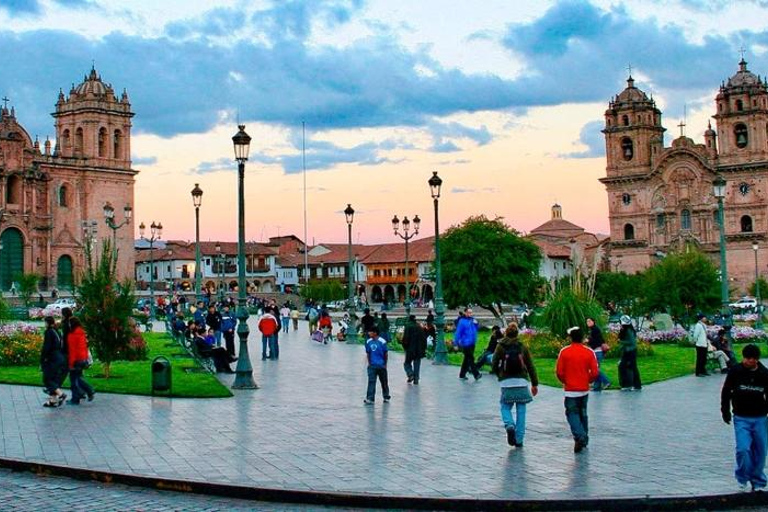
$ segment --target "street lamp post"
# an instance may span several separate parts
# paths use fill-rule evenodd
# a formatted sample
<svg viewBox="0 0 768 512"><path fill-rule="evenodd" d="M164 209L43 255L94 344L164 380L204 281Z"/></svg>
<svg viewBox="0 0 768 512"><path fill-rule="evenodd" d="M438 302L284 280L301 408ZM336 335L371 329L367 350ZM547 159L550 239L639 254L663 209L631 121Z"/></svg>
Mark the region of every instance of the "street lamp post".
<svg viewBox="0 0 768 512"><path fill-rule="evenodd" d="M107 226L112 230L113 249L116 249L116 233L118 229L129 223L132 217L132 209L130 205L126 205L124 208L124 220L117 225L114 220L115 212L114 208L108 201L103 208L103 212Z"/></svg>
<svg viewBox="0 0 768 512"><path fill-rule="evenodd" d="M257 389L258 387L253 378L253 371L248 352L248 341L249 329L247 324L248 316L246 301L245 256L245 214L244 181L245 163L248 159L251 137L244 131L245 125L238 125L239 132L232 137L234 146L235 158L238 163L238 308L237 312L238 326L237 331L240 342L235 380L232 386L233 389Z"/></svg>
<svg viewBox="0 0 768 512"><path fill-rule="evenodd" d="M448 364L447 352L444 340L445 310L442 290L441 263L439 245L439 220L438 205L442 182L436 171L433 171L433 176L428 180L434 205L434 214L435 236L434 248L435 252L435 319L436 339L434 340L435 346L435 352L433 364L443 365Z"/></svg>
<svg viewBox="0 0 768 512"><path fill-rule="evenodd" d="M203 192L197 183L191 192L191 193L195 210L195 231L196 235L195 254L195 299L196 301L200 300L201 290L201 282L202 278L201 269L201 257L200 248L199 211L201 204Z"/></svg>
<svg viewBox="0 0 768 512"><path fill-rule="evenodd" d="M3 208L4 209L0 209L0 262L2 262L2 252L3 248L2 237L2 224L4 219L5 213L5 209ZM2 297L3 285L1 277L0 280L0 297Z"/></svg>
<svg viewBox="0 0 768 512"><path fill-rule="evenodd" d="M221 253L221 246L218 241L215 246L215 249L217 253L217 262L219 269L219 292L218 294L220 303L223 304L224 300L224 267L226 260L226 256Z"/></svg>
<svg viewBox="0 0 768 512"><path fill-rule="evenodd" d="M411 221L406 217L403 218L402 223L403 234L399 232L400 222L396 214L392 220L392 226L395 234L405 241L405 297L404 304L406 316L407 318L410 314L410 288L408 272L409 270L409 261L408 242L418 234L420 223L420 218L416 214L413 219L414 229L413 233L409 233Z"/></svg>
<svg viewBox="0 0 768 512"><path fill-rule="evenodd" d="M719 174L713 181L713 191L718 203L718 218L720 237L720 265L721 287L721 298L722 306L724 310L728 307L729 298L728 281L726 254L725 228L724 215L724 200L726 188L726 182Z"/></svg>
<svg viewBox="0 0 768 512"><path fill-rule="evenodd" d="M354 295L352 241L352 226L355 212L349 203L347 207L344 211L345 216L348 227L348 292L347 309L349 320L345 336L345 341L349 342L356 341L357 333L357 328L355 320L356 313L355 308Z"/></svg>
<svg viewBox="0 0 768 512"><path fill-rule="evenodd" d="M150 237L148 238L144 236L144 234L146 227L143 222L139 225L140 238L148 242L150 251L150 321L155 320L154 279L155 270L154 265L154 256L153 252L154 248L154 242L161 238L163 228L161 223L156 223L153 221L150 226Z"/></svg>
<svg viewBox="0 0 768 512"><path fill-rule="evenodd" d="M758 329L762 329L762 311L761 296L760 281L758 267L758 252L759 246L757 242L753 242L752 247L754 252L755 262L755 284L756 288L757 310L757 318L755 327Z"/></svg>

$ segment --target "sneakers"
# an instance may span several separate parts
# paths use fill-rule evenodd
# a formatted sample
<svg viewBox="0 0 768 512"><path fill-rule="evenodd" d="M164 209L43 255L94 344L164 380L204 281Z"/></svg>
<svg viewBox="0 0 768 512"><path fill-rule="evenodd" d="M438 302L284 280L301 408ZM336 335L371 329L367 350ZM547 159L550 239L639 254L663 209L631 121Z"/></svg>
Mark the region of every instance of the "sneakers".
<svg viewBox="0 0 768 512"><path fill-rule="evenodd" d="M414 380L413 376L408 376L407 379L407 383L412 383Z"/></svg>
<svg viewBox="0 0 768 512"><path fill-rule="evenodd" d="M87 395L87 400L88 402L92 402L94 400L95 392L94 392ZM235 372L231 372L231 369L230 372L226 372L229 373L233 373Z"/></svg>
<svg viewBox="0 0 768 512"><path fill-rule="evenodd" d="M383 399L384 404L385 403L389 403L390 401L390 397L387 397Z"/></svg>
<svg viewBox="0 0 768 512"><path fill-rule="evenodd" d="M628 387L621 388L621 391L624 392L629 392L633 391L633 388L629 387Z"/></svg>
<svg viewBox="0 0 768 512"><path fill-rule="evenodd" d="M63 405L67 398L67 394L63 393L58 396L58 401L56 405L57 407Z"/></svg>
<svg viewBox="0 0 768 512"><path fill-rule="evenodd" d="M365 400L364 398L364 404L369 405L373 404L375 402L372 400L370 400L366 398Z"/></svg>
<svg viewBox="0 0 768 512"><path fill-rule="evenodd" d="M468 377L464 376L460 376L458 377L462 380L468 380Z"/></svg>
<svg viewBox="0 0 768 512"><path fill-rule="evenodd" d="M482 374L478 372L479 373L474 376L475 380L475 381L479 381L482 377Z"/></svg>
<svg viewBox="0 0 768 512"><path fill-rule="evenodd" d="M610 388L612 384L610 381L600 388L603 390L606 390Z"/></svg>
<svg viewBox="0 0 768 512"><path fill-rule="evenodd" d="M746 493L751 491L751 487L749 482L744 482L746 483L738 483L738 488L739 492Z"/></svg>
<svg viewBox="0 0 768 512"><path fill-rule="evenodd" d="M507 430L506 428L507 441L510 446L516 446L516 432L514 428L508 428Z"/></svg>

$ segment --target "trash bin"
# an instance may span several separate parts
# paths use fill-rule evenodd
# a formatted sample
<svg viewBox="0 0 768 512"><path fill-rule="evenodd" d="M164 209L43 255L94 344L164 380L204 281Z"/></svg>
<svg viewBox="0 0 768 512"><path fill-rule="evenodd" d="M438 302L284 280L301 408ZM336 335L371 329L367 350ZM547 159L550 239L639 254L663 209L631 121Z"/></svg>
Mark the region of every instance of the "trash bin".
<svg viewBox="0 0 768 512"><path fill-rule="evenodd" d="M151 364L151 391L153 396L157 392L167 392L170 396L172 388L172 370L170 361L165 356L159 356L154 358Z"/></svg>

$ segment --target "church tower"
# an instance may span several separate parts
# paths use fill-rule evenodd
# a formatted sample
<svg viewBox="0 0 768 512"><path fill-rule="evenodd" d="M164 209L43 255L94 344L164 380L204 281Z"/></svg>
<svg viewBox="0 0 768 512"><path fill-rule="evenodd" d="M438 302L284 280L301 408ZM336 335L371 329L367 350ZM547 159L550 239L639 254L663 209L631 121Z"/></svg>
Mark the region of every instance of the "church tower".
<svg viewBox="0 0 768 512"><path fill-rule="evenodd" d="M648 172L653 162L663 148L663 134L665 130L661 125L661 112L656 106L654 101L634 85L634 81L631 74L627 81L627 87L609 103L609 107L605 112L605 127L602 131L606 137L607 177L637 174Z"/></svg>
<svg viewBox="0 0 768 512"><path fill-rule="evenodd" d="M73 86L67 98L60 91L54 115L56 122L56 135L58 147L58 156L90 160L90 165L107 167L115 169L130 169L130 141L131 119L134 115L125 90L118 101L111 85L103 83L96 69L92 68L89 75L84 77L84 81L76 87Z"/></svg>
<svg viewBox="0 0 768 512"><path fill-rule="evenodd" d="M739 64L739 71L720 87L716 100L717 113L713 117L717 123L717 133L719 137L719 165L725 165L764 161L768 159L768 94L765 81L748 70L746 61L742 58Z"/></svg>

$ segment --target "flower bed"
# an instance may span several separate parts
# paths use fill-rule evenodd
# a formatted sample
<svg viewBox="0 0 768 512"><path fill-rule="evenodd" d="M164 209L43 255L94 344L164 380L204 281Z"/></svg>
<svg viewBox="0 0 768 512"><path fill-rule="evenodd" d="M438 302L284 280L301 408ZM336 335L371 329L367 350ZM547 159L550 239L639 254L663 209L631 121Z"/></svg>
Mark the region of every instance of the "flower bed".
<svg viewBox="0 0 768 512"><path fill-rule="evenodd" d="M43 338L42 333L39 327L23 322L13 322L0 325L0 366L25 365L36 365L39 361Z"/></svg>
<svg viewBox="0 0 768 512"><path fill-rule="evenodd" d="M520 338L524 344L529 347L532 356L542 358L554 358L558 357L560 350L569 343L565 340L553 336L547 331L543 331L527 328L520 331ZM605 354L606 358L616 358L620 357L619 344L617 333L609 331L604 334L604 340L610 347L609 351ZM650 341L638 338L637 349L637 357L643 357L653 355L653 349Z"/></svg>

